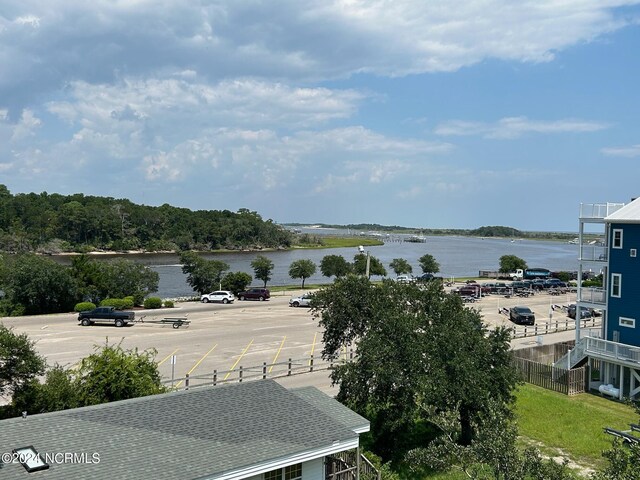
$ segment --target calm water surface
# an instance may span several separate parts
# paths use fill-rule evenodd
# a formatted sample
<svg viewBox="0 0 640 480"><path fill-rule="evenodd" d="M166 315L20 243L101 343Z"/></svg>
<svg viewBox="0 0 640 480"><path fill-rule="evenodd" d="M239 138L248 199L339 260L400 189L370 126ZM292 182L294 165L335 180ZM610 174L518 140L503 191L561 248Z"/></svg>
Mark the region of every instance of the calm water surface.
<svg viewBox="0 0 640 480"><path fill-rule="evenodd" d="M444 277L477 276L479 270L497 270L499 266L499 258L503 255L512 254L524 259L530 267L540 267L555 271L576 271L578 267L577 257L578 253L577 246L561 242L522 240L511 241L506 239L477 238L450 236L426 237L426 243L414 243L399 241L390 241L381 246L368 247L370 254L381 260L390 276L395 276L388 265L395 258L404 258L412 265L414 274L420 274L421 270L417 259L426 253L433 255L440 265L440 274ZM318 265L318 271L306 283L327 283L331 281L319 273L319 264L323 257L331 254L342 255L350 262L357 253L357 248L338 248L334 249L302 250L267 252L260 253L272 260L275 266L269 285L288 285L297 283L287 275L289 267L294 260L303 259L310 259ZM170 298L193 295L179 264L177 255L169 254L145 254L141 255L122 255L149 266L160 274L158 297ZM239 252L235 253L204 254L203 258L221 260L229 264L231 271L243 271L253 276L253 271L249 263L257 256L256 252ZM254 280L254 286L262 283Z"/></svg>

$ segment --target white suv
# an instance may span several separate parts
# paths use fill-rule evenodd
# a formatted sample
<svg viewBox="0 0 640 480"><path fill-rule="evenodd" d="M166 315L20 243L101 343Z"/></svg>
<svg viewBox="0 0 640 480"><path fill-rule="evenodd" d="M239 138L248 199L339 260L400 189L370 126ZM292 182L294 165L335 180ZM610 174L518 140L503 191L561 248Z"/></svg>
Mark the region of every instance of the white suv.
<svg viewBox="0 0 640 480"><path fill-rule="evenodd" d="M312 298L312 294L310 293L306 293L302 295L297 297L292 297L289 302L289 306L296 307L310 307L311 300Z"/></svg>
<svg viewBox="0 0 640 480"><path fill-rule="evenodd" d="M415 281L414 277L410 275L398 275L396 279L397 282L402 283L411 283Z"/></svg>
<svg viewBox="0 0 640 480"><path fill-rule="evenodd" d="M220 302L224 304L233 303L235 298L232 292L228 291L215 291L208 294L201 295L201 302L205 303L214 302Z"/></svg>

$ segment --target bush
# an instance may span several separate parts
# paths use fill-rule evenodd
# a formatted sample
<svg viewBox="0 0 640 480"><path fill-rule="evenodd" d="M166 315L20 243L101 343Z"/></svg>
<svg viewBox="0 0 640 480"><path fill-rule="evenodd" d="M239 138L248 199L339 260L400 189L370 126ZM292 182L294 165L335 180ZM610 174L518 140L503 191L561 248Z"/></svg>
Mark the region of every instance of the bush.
<svg viewBox="0 0 640 480"><path fill-rule="evenodd" d="M13 307L12 311L10 312L10 316L14 317L23 316L26 314L26 308L24 305L20 304L15 304Z"/></svg>
<svg viewBox="0 0 640 480"><path fill-rule="evenodd" d="M122 310L126 308L130 308L131 307L126 307L127 303L124 299L112 298L108 298L106 299L105 299L100 302L100 306L109 306L113 307L117 310Z"/></svg>
<svg viewBox="0 0 640 480"><path fill-rule="evenodd" d="M157 309L162 307L162 299L158 297L149 297L144 300L144 304L143 304L145 309Z"/></svg>
<svg viewBox="0 0 640 480"><path fill-rule="evenodd" d="M92 310L96 308L95 304L91 302L80 302L75 305L74 310L76 312L78 312Z"/></svg>
<svg viewBox="0 0 640 480"><path fill-rule="evenodd" d="M170 300L165 300L164 303L164 307L167 308L174 308L174 302Z"/></svg>
<svg viewBox="0 0 640 480"><path fill-rule="evenodd" d="M125 306L124 308L129 309L134 307L135 303L134 297L132 296L128 296L123 299Z"/></svg>

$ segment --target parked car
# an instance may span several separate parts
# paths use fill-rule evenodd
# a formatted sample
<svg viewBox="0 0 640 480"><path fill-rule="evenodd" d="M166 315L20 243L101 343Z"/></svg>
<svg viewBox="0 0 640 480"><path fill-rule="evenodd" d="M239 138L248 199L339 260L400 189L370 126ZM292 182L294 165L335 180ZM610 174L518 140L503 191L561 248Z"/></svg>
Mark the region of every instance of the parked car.
<svg viewBox="0 0 640 480"><path fill-rule="evenodd" d="M502 282L497 282L492 285L491 289L491 293L503 293L507 291L508 291L508 287L506 283Z"/></svg>
<svg viewBox="0 0 640 480"><path fill-rule="evenodd" d="M98 307L92 310L83 311L79 312L78 319L82 326L89 326L98 323L112 323L117 327L125 327L129 322L133 322L135 317L135 312L129 311L117 311L113 306L104 306L102 307Z"/></svg>
<svg viewBox="0 0 640 480"><path fill-rule="evenodd" d="M228 291L215 291L210 293L202 295L201 298L201 302L205 303L214 302L219 302L224 304L233 303L235 299L235 297L232 292Z"/></svg>
<svg viewBox="0 0 640 480"><path fill-rule="evenodd" d="M580 311L580 315L581 319L588 318L595 316L593 309L585 307L581 307ZM567 316L570 318L575 319L576 317L576 304L570 304L567 311Z"/></svg>
<svg viewBox="0 0 640 480"><path fill-rule="evenodd" d="M289 301L289 306L296 307L310 307L311 305L312 294L310 293L306 293L300 296L294 297L292 297Z"/></svg>
<svg viewBox="0 0 640 480"><path fill-rule="evenodd" d="M402 283L411 283L415 281L415 279L410 275L398 275L396 279L397 282Z"/></svg>
<svg viewBox="0 0 640 480"><path fill-rule="evenodd" d="M250 288L244 291L239 292L237 296L240 301L247 300L257 300L262 301L266 300L270 298L270 291L265 288Z"/></svg>
<svg viewBox="0 0 640 480"><path fill-rule="evenodd" d="M415 280L419 282L427 282L432 280L436 278L433 274L429 273L423 273L423 274L417 277L415 277Z"/></svg>
<svg viewBox="0 0 640 480"><path fill-rule="evenodd" d="M531 288L535 290L540 290L544 289L544 280L542 279L535 279L531 281Z"/></svg>
<svg viewBox="0 0 640 480"><path fill-rule="evenodd" d="M523 290L527 290L530 288L528 284L523 281L513 281L509 286L509 288L513 289L515 292Z"/></svg>
<svg viewBox="0 0 640 480"><path fill-rule="evenodd" d="M454 292L462 296L480 296L482 287L477 284L470 284L457 288Z"/></svg>
<svg viewBox="0 0 640 480"><path fill-rule="evenodd" d="M552 279L548 279L544 280L543 287L548 289L549 288L567 288L567 284L564 282L556 278L550 278Z"/></svg>
<svg viewBox="0 0 640 480"><path fill-rule="evenodd" d="M529 307L521 306L517 306L511 308L509 312L510 320L517 324L530 325L534 325L535 321L535 316Z"/></svg>

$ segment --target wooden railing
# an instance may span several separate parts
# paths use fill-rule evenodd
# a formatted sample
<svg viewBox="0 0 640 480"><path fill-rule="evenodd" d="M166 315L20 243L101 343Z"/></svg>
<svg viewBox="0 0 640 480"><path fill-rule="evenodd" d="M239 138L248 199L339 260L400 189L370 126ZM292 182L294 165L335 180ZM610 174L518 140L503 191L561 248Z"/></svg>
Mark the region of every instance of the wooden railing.
<svg viewBox="0 0 640 480"><path fill-rule="evenodd" d="M325 480L356 480L358 471L357 461L358 459L358 454L356 450L348 450L325 457ZM381 474L365 456L360 454L359 478L363 480L381 480Z"/></svg>
<svg viewBox="0 0 640 480"><path fill-rule="evenodd" d="M523 326L513 327L513 338L520 338L554 333L571 330L575 330L575 320L566 318L562 320L553 320L542 323L538 323L532 326ZM581 319L581 328L588 328L601 326L601 317L593 317L589 318Z"/></svg>
<svg viewBox="0 0 640 480"><path fill-rule="evenodd" d="M211 385L216 385L233 382L239 382L271 378L278 378L307 373L311 373L315 371L331 370L337 366L353 361L355 354L351 349L334 360L329 361L312 356L296 359L289 358L286 362L281 362L268 364L264 361L262 365L245 367L241 366L230 370L220 370L214 369L211 373L200 375L191 375L187 374L183 377L163 380L163 384L181 389L188 389L192 387Z"/></svg>

